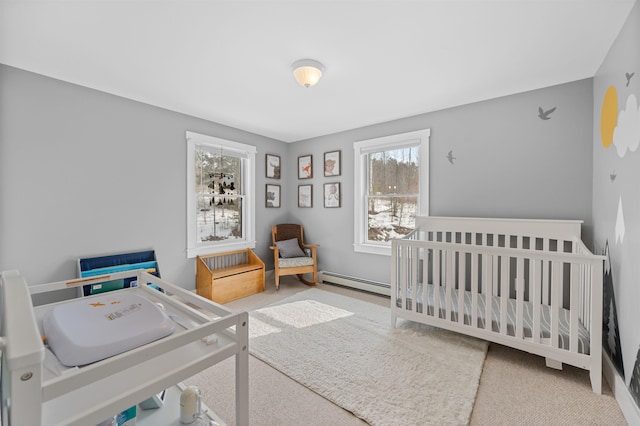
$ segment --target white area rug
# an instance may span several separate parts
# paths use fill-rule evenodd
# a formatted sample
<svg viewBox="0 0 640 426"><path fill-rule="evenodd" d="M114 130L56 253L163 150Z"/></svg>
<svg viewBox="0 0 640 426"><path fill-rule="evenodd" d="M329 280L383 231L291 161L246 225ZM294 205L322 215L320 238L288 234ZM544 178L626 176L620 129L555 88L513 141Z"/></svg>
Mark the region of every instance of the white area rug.
<svg viewBox="0 0 640 426"><path fill-rule="evenodd" d="M282 301L276 305L250 312L250 353L293 379L373 425L468 425L488 344L476 339L422 325L399 321L399 328L393 329L390 324L390 313L388 308L316 289L310 289Z"/></svg>

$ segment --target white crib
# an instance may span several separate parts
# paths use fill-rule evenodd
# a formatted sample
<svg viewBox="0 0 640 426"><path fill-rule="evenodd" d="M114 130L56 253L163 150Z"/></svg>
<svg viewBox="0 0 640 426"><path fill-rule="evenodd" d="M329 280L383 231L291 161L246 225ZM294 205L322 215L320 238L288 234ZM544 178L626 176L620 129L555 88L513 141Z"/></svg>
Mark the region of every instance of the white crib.
<svg viewBox="0 0 640 426"><path fill-rule="evenodd" d="M604 257L591 254L581 240L581 221L465 218L459 217L417 217L415 231L407 237L392 241L391 297L392 325L402 318L473 336L545 357L548 367L561 368L563 363L589 370L592 390L601 394L602 350L602 285Z"/></svg>

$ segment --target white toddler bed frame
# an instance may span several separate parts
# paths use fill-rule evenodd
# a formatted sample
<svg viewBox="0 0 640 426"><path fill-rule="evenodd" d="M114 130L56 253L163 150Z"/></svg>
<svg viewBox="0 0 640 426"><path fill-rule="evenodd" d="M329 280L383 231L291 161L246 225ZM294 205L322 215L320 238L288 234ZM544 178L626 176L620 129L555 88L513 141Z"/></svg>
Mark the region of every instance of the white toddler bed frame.
<svg viewBox="0 0 640 426"><path fill-rule="evenodd" d="M102 276L29 286L18 271L4 271L0 277L2 371L2 406L0 425L40 425L79 426L94 425L162 391L227 358L235 357L236 370L235 397L237 425L248 425L248 313L235 312L141 270L115 273ZM43 343L43 317L48 310L67 301L51 303L34 307L31 296L92 284L127 278L136 275L138 283L150 283L163 290L162 292L145 285L116 291L134 293L163 306L168 316L176 325L172 335L86 366L67 368L58 363L56 357ZM165 402L164 424L178 424L178 418L172 419L170 413L177 414L178 401ZM205 410L210 419L221 421L209 410ZM86 296L87 304L101 295ZM150 424L159 424L153 419Z"/></svg>
<svg viewBox="0 0 640 426"><path fill-rule="evenodd" d="M580 239L581 221L464 218L460 217L416 217L416 230L406 238L392 241L391 299L392 325L396 325L398 317L473 336L545 357L547 366L560 369L563 363L589 370L593 393L601 393L602 356L602 285L604 257L591 254Z"/></svg>

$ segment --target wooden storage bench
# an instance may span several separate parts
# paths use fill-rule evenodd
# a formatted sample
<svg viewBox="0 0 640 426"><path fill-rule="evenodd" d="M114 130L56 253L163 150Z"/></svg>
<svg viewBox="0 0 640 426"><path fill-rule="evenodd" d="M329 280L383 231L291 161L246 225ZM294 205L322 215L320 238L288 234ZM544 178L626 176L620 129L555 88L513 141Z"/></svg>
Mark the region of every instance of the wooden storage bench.
<svg viewBox="0 0 640 426"><path fill-rule="evenodd" d="M263 291L265 287L265 266L261 259L250 249L201 256L197 256L196 286L197 294L219 303L225 303Z"/></svg>

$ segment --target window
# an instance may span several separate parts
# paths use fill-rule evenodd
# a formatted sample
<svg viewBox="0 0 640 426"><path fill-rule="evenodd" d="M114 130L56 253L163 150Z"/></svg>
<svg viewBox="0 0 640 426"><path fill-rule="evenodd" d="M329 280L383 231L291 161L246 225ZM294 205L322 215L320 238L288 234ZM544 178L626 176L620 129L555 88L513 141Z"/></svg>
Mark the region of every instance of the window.
<svg viewBox="0 0 640 426"><path fill-rule="evenodd" d="M355 202L354 233L354 249L358 252L390 255L390 239L401 238L411 232L415 227L415 216L428 214L428 162L430 129L362 141L354 143Z"/></svg>
<svg viewBox="0 0 640 426"><path fill-rule="evenodd" d="M186 131L187 147L187 257L224 251L255 247L255 160L256 148L252 146Z"/></svg>

